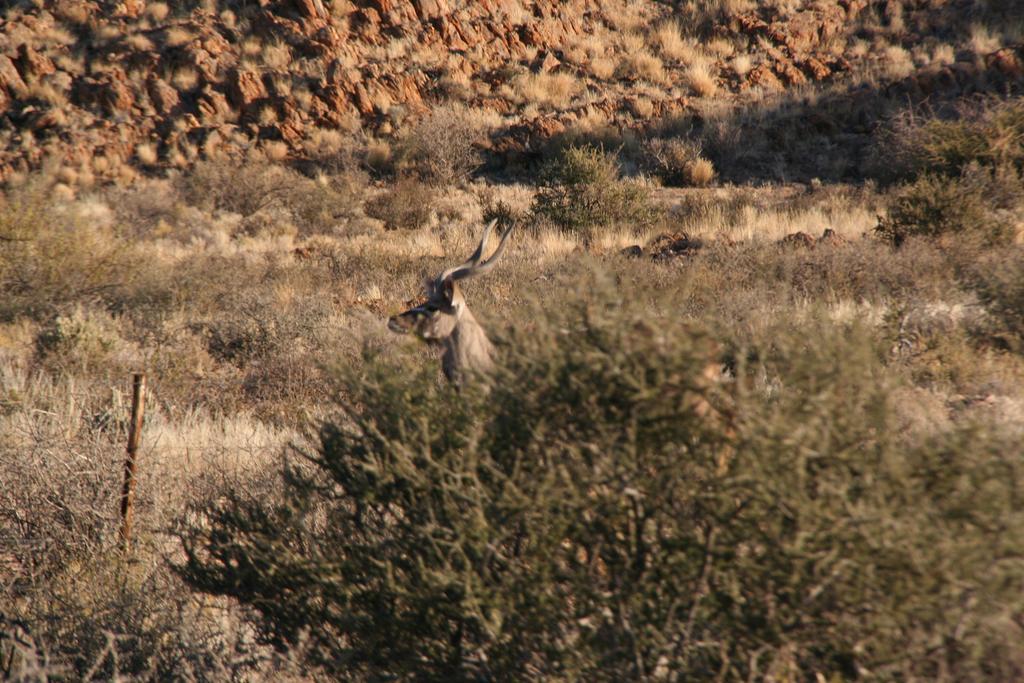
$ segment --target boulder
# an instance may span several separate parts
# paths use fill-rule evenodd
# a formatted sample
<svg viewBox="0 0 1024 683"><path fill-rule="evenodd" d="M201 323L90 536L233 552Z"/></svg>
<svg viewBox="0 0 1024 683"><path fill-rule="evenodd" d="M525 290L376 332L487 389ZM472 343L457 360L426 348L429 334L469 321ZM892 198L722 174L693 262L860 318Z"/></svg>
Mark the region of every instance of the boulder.
<svg viewBox="0 0 1024 683"><path fill-rule="evenodd" d="M56 70L54 63L48 56L37 51L25 43L18 48L17 66L24 80L37 80L47 75L53 74Z"/></svg>
<svg viewBox="0 0 1024 683"><path fill-rule="evenodd" d="M230 101L236 108L245 109L253 102L267 97L268 93L261 79L256 73L236 68L229 73L227 94Z"/></svg>
<svg viewBox="0 0 1024 683"><path fill-rule="evenodd" d="M9 96L14 99L18 99L24 97L27 93L28 89L18 70L10 58L5 55L0 54L0 90L6 91Z"/></svg>
<svg viewBox="0 0 1024 683"><path fill-rule="evenodd" d="M180 98L177 90L152 73L147 81L147 92L154 107L158 113L165 117L169 116L176 111L180 103Z"/></svg>
<svg viewBox="0 0 1024 683"><path fill-rule="evenodd" d="M787 235L777 242L779 245L790 247L812 249L816 246L816 240L810 235L804 232L796 232Z"/></svg>

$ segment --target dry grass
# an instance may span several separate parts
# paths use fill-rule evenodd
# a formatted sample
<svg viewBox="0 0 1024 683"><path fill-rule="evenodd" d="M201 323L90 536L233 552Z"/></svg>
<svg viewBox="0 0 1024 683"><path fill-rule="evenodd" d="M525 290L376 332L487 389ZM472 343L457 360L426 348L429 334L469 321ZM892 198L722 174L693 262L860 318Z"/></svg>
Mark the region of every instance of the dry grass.
<svg viewBox="0 0 1024 683"><path fill-rule="evenodd" d="M620 61L617 70L619 77L642 80L657 85L667 84L667 75L662 61L656 56L645 51L640 51L624 55Z"/></svg>
<svg viewBox="0 0 1024 683"><path fill-rule="evenodd" d="M170 9L166 3L162 2L150 2L146 4L145 13L151 19L156 22L163 22L168 16Z"/></svg>
<svg viewBox="0 0 1024 683"><path fill-rule="evenodd" d="M608 13L607 17L613 27L620 33L634 33L639 31L645 24L647 20L643 12L643 6L639 3L627 3L617 7L613 11Z"/></svg>
<svg viewBox="0 0 1024 683"><path fill-rule="evenodd" d="M287 44L282 42L276 42L264 45L261 52L261 57L263 64L272 69L287 71L291 65L292 59L291 50Z"/></svg>
<svg viewBox="0 0 1024 683"><path fill-rule="evenodd" d="M730 63L733 70L737 75L742 77L749 73L753 67L753 60L751 56L747 54L741 54L732 59Z"/></svg>
<svg viewBox="0 0 1024 683"><path fill-rule="evenodd" d="M891 45L884 50L883 57L883 71L886 77L894 79L898 79L907 77L916 69L910 52L904 47L897 45Z"/></svg>
<svg viewBox="0 0 1024 683"><path fill-rule="evenodd" d="M690 162L686 165L685 170L687 181L692 185L698 187L704 187L712 183L715 177L715 172L713 164L708 160L700 158Z"/></svg>
<svg viewBox="0 0 1024 683"><path fill-rule="evenodd" d="M136 155L141 162L148 165L155 164L158 159L157 150L154 144L148 143L141 143L136 146Z"/></svg>
<svg viewBox="0 0 1024 683"><path fill-rule="evenodd" d="M956 58L956 52L954 46L947 44L939 44L934 47L932 54L932 62L938 64L945 65L949 65L955 62Z"/></svg>
<svg viewBox="0 0 1024 683"><path fill-rule="evenodd" d="M125 40L126 44L133 50L142 51L148 51L153 49L154 43L146 36L140 33L136 33L129 36Z"/></svg>
<svg viewBox="0 0 1024 683"><path fill-rule="evenodd" d="M653 38L663 57L667 59L685 61L685 57L692 48L690 44L683 36L678 21L670 20L659 25L653 33Z"/></svg>
<svg viewBox="0 0 1024 683"><path fill-rule="evenodd" d="M542 262L559 261L576 251L582 249L579 238L575 235L559 229L551 228L542 228L521 242L521 249L527 258L537 259Z"/></svg>
<svg viewBox="0 0 1024 683"><path fill-rule="evenodd" d="M1000 49L1003 45L1003 40L1001 36L995 34L986 26L979 24L975 24L970 27L969 45L973 52L978 55L985 55Z"/></svg>
<svg viewBox="0 0 1024 683"><path fill-rule="evenodd" d="M179 47L188 43L194 39L194 35L188 30L181 27L175 26L165 30L163 41L165 46L170 47Z"/></svg>
<svg viewBox="0 0 1024 683"><path fill-rule="evenodd" d="M580 91L581 85L577 78L570 73L532 73L519 75L513 83L515 95L521 104L531 104L543 107L565 108Z"/></svg>
<svg viewBox="0 0 1024 683"><path fill-rule="evenodd" d="M599 57L591 60L588 65L589 71L594 77L600 80L608 80L614 75L616 68L616 61L610 58L603 57Z"/></svg>
<svg viewBox="0 0 1024 683"><path fill-rule="evenodd" d="M713 239L726 238L740 242L776 242L788 235L801 231L818 238L827 227L846 239L856 240L873 231L877 223L877 216L873 207L844 199L830 199L821 204L802 209L758 207L750 204L737 207L728 201L714 202L705 206L695 215L681 214L682 228L689 233ZM722 191L724 197L729 197L729 191Z"/></svg>
<svg viewBox="0 0 1024 683"><path fill-rule="evenodd" d="M186 66L176 69L170 80L176 89L184 91L189 91L194 89L198 86L200 79L200 75L195 69Z"/></svg>
<svg viewBox="0 0 1024 683"><path fill-rule="evenodd" d="M716 79L710 67L703 63L695 63L686 68L685 79L688 86L697 94L703 97L711 97L718 91L718 87Z"/></svg>

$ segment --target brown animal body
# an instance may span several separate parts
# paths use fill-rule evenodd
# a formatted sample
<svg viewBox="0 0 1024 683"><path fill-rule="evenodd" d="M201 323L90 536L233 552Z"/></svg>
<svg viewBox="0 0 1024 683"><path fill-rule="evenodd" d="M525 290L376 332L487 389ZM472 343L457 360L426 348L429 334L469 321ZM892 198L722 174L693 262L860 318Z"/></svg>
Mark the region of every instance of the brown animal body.
<svg viewBox="0 0 1024 683"><path fill-rule="evenodd" d="M460 385L471 375L486 374L493 366L493 346L484 331L469 309L458 284L461 280L490 272L504 252L512 228L506 230L492 256L484 262L482 257L497 221L493 221L485 227L480 243L471 257L464 263L445 271L427 283L427 299L421 304L389 318L388 328L397 333L412 333L429 343L443 347L442 368L449 381Z"/></svg>

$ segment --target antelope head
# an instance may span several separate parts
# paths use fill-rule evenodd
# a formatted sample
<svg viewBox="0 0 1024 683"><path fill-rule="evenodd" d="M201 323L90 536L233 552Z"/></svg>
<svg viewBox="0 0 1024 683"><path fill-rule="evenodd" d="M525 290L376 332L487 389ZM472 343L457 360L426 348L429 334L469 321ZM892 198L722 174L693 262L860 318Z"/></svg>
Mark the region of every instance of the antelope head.
<svg viewBox="0 0 1024 683"><path fill-rule="evenodd" d="M424 302L390 318L387 326L395 333L412 333L429 343L443 347L442 365L445 375L451 381L459 384L467 371L485 372L492 367L491 355L493 348L485 333L468 308L458 283L467 278L484 274L492 270L504 252L512 228L504 232L493 254L486 260L482 259L497 220L488 224L476 249L466 262L448 269L426 283L427 297Z"/></svg>

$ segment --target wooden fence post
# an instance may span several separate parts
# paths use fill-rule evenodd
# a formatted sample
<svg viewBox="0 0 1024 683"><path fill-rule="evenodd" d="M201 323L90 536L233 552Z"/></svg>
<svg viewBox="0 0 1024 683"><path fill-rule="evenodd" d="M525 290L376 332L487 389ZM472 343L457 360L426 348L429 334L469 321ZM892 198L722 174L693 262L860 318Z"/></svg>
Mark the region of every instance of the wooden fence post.
<svg viewBox="0 0 1024 683"><path fill-rule="evenodd" d="M136 456L140 440L143 423L144 411L145 377L144 373L135 373L133 377L133 388L131 421L129 426L127 452L124 468L124 480L122 489L120 510L121 516L120 540L123 549L127 550L130 544L134 507Z"/></svg>

